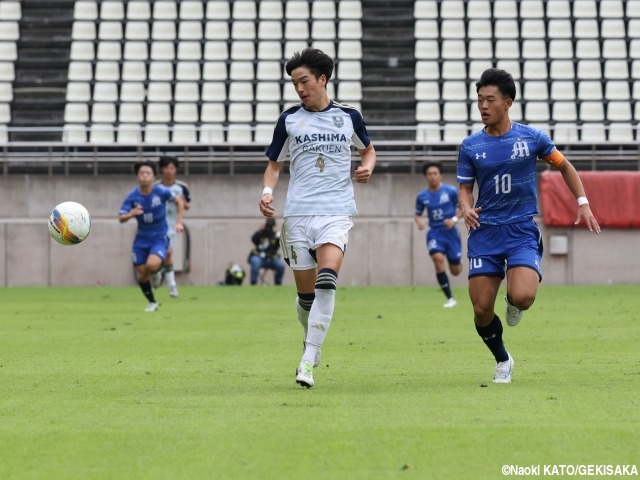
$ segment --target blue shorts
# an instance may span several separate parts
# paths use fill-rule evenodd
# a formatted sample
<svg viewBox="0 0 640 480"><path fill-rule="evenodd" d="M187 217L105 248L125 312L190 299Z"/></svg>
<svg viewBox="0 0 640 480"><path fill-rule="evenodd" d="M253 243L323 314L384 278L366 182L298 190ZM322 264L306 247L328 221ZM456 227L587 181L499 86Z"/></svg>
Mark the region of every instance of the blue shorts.
<svg viewBox="0 0 640 480"><path fill-rule="evenodd" d="M169 245L169 239L167 235L157 236L159 237L145 238L136 237L133 244L132 253L133 265L137 266L145 264L149 255L153 254L159 257L164 261L166 258Z"/></svg>
<svg viewBox="0 0 640 480"><path fill-rule="evenodd" d="M481 225L478 229L470 231L468 240L469 278L477 276L498 276L504 279L506 270L516 267L527 267L536 271L542 280L541 261L543 250L541 231L533 220L528 221L514 224L498 225Z"/></svg>
<svg viewBox="0 0 640 480"><path fill-rule="evenodd" d="M426 237L427 247L429 255L433 255L435 253L442 253L446 256L447 260L450 265L459 265L461 261L462 250L460 236L456 227L448 229L444 228L431 228L428 232Z"/></svg>

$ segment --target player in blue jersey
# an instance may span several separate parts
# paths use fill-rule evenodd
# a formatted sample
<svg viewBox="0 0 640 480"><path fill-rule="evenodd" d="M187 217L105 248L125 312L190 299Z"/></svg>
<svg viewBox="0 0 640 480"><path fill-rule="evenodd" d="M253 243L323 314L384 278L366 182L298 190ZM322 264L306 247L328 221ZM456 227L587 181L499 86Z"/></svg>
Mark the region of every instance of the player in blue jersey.
<svg viewBox="0 0 640 480"><path fill-rule="evenodd" d="M427 248L435 267L437 280L447 299L443 306L448 309L454 307L458 304L451 291L447 274L445 260L449 265L449 269L452 275L457 276L462 272L461 255L461 242L459 233L456 227L460 213L458 206L458 189L454 186L443 183L442 167L440 163L432 162L424 165L422 170L428 187L420 191L416 199L415 216L415 222L419 230L424 230L428 227L423 214L427 210L429 228L426 238Z"/></svg>
<svg viewBox="0 0 640 480"><path fill-rule="evenodd" d="M542 130L510 121L509 110L516 96L515 83L510 73L493 68L485 71L477 83L477 105L485 127L464 139L459 152L457 174L459 184L459 206L468 231L469 293L473 307L476 330L496 359L494 383L510 383L514 361L502 342L502 323L494 310L499 287L506 274L507 284L505 317L508 325L515 326L521 320L523 312L533 304L542 275L540 264L542 249L541 233L533 219L537 213L536 163L539 158L560 171L568 187L577 199L578 209L576 224L584 220L589 230L599 234L600 228L591 210L581 181L574 167L556 148L549 137ZM473 186L477 183L478 199L474 204Z"/></svg>
<svg viewBox="0 0 640 480"><path fill-rule="evenodd" d="M292 268L297 289L296 305L298 318L304 329L304 353L296 371L296 383L307 388L314 386L313 367L319 365L321 348L331 322L334 310L337 279L346 248L353 215L357 214L352 181L367 183L376 164L376 153L371 143L361 114L354 108L334 102L328 96L326 86L333 72L334 62L327 54L315 48L308 48L294 54L286 65L286 70L302 103L284 111L277 120L272 141L266 152L269 161L264 174L264 187L259 207L264 216L273 217L275 213L273 192L286 158L290 156L290 177L283 215L284 219L281 234L282 251L286 262ZM352 174L351 167L351 143L359 153L361 162Z"/></svg>
<svg viewBox="0 0 640 480"><path fill-rule="evenodd" d="M140 185L128 193L119 211L119 219L122 224L135 217L138 225L137 232L132 249L133 264L137 274L139 286L150 304L144 310L151 313L159 308L152 290L151 279L160 268L167 255L167 251L169 247L169 239L167 235L167 228L165 203L170 200L177 204L177 220L175 226L177 233L182 231L183 200L175 195L172 191L161 185L154 185L156 169L155 163L149 161L145 161L134 164L134 171Z"/></svg>
<svg viewBox="0 0 640 480"><path fill-rule="evenodd" d="M175 298L179 295L173 267L173 263L172 254L177 244L177 237L178 233L175 227L177 220L177 211L178 205L173 201L166 202L166 217L168 228L168 233L170 244L166 258L160 271L154 275L154 288L162 284L163 276L166 280L170 296ZM161 179L156 182L171 190L175 195L183 200L184 210L189 210L191 201L189 187L186 183L177 179L176 176L179 166L179 162L176 157L168 156L161 156L158 162L158 166L161 174Z"/></svg>

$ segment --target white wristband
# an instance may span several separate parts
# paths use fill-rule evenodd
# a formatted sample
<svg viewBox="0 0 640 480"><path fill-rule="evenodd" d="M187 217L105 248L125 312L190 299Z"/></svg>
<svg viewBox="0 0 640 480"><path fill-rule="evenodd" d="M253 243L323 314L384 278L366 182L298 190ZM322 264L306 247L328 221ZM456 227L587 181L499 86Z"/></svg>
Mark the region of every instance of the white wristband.
<svg viewBox="0 0 640 480"><path fill-rule="evenodd" d="M577 200L578 205L581 206L587 204L589 204L587 197L581 196L583 197L578 197Z"/></svg>
<svg viewBox="0 0 640 480"><path fill-rule="evenodd" d="M460 220L459 219L457 216L453 216L452 218L451 216L451 220L455 223L456 223Z"/></svg>
<svg viewBox="0 0 640 480"><path fill-rule="evenodd" d="M266 194L272 195L273 193L273 189L271 187L265 186L263 189L262 195L264 196Z"/></svg>

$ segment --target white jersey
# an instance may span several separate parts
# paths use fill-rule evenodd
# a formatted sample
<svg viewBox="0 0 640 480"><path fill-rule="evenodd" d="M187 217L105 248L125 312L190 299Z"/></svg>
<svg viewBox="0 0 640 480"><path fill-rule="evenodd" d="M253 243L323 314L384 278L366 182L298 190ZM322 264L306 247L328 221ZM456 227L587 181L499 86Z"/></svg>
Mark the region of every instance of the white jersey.
<svg viewBox="0 0 640 480"><path fill-rule="evenodd" d="M331 101L325 110L318 112L306 110L302 104L289 108L281 114L276 125L272 142L265 154L270 160L282 162L290 155L290 178L283 216L336 215L353 215L357 213L351 175L351 142L359 149L367 148L370 142L364 121L360 113L354 108Z"/></svg>
<svg viewBox="0 0 640 480"><path fill-rule="evenodd" d="M168 186L161 183L161 181L157 181L154 183L162 185L173 192L175 196L182 196L184 201L189 204L190 200L190 196L188 186L186 183L176 179L175 182ZM168 235L176 234L175 227L177 220L177 204L171 200L170 202L166 202L165 209L166 207L166 219L168 227Z"/></svg>

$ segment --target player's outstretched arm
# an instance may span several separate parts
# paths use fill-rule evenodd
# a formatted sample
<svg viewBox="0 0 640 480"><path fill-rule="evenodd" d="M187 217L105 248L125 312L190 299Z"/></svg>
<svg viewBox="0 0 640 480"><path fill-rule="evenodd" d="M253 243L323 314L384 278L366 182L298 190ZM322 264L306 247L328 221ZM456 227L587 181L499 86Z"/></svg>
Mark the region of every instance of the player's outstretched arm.
<svg viewBox="0 0 640 480"><path fill-rule="evenodd" d="M545 158L545 161L558 169L561 173L565 182L577 200L578 204L578 212L575 225L579 224L583 218L586 225L589 230L596 233L600 233L601 229L590 208L582 182L575 168L558 150L554 150L549 156Z"/></svg>

